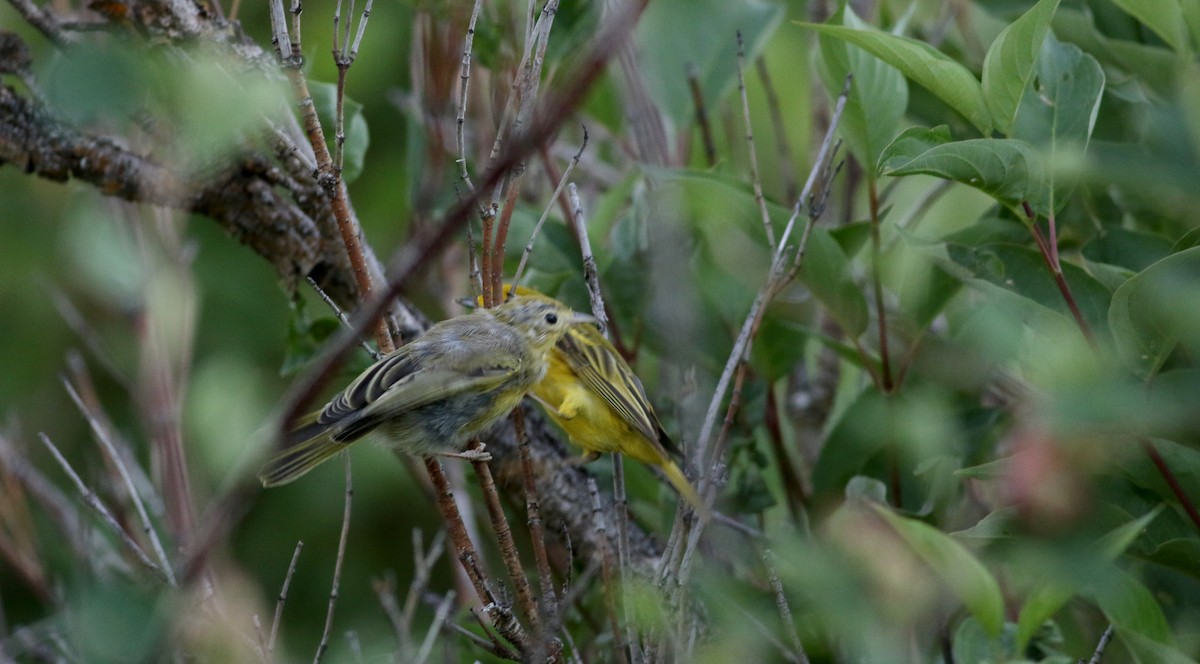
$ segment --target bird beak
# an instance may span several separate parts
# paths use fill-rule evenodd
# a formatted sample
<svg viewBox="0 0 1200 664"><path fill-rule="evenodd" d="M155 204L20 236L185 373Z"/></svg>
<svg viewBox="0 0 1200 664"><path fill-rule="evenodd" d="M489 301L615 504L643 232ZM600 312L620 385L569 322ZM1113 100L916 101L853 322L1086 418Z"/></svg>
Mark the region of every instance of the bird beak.
<svg viewBox="0 0 1200 664"><path fill-rule="evenodd" d="M575 312L570 322L571 325L580 324L597 324L598 320L592 315Z"/></svg>

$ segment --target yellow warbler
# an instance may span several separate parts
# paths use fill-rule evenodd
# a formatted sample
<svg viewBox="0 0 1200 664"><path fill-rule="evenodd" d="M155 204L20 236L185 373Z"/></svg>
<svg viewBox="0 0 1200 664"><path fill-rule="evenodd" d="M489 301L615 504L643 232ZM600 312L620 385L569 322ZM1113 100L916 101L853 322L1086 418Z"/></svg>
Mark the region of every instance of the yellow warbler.
<svg viewBox="0 0 1200 664"><path fill-rule="evenodd" d="M289 483L374 429L381 428L392 448L414 455L450 454L461 449L465 443L511 411L548 370L547 354L573 324L595 320L590 316L577 314L561 303L545 298L516 297L493 309L481 309L435 324L423 335L373 364L318 412L304 418L288 438L288 447L263 465L258 477L266 487ZM478 459L487 455L466 455Z"/></svg>
<svg viewBox="0 0 1200 664"><path fill-rule="evenodd" d="M590 462L606 452L620 453L647 464L659 467L679 494L707 520L709 511L678 465L670 458L680 454L670 437L665 433L640 381L616 349L594 325L574 325L559 340L549 356L549 367L544 377L531 391L531 395L542 404L550 418L567 433L572 443L585 451L580 463ZM528 288L517 285L515 300L524 298L564 306L556 300ZM510 287L507 283L503 291L507 294Z"/></svg>

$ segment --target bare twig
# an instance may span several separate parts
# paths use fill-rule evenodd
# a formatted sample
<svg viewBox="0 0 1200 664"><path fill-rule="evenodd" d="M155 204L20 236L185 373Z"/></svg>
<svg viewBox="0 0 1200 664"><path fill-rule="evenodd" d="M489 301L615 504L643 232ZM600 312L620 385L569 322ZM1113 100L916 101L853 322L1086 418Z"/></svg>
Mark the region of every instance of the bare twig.
<svg viewBox="0 0 1200 664"><path fill-rule="evenodd" d="M608 327L608 320L605 310L599 283L597 265L591 249L587 228L578 194L574 183L569 183L568 188L568 194L572 208L572 220L578 236L581 248L585 280L587 284L593 312L596 318L600 331L603 335Z"/></svg>
<svg viewBox="0 0 1200 664"><path fill-rule="evenodd" d="M602 544L600 554L602 564L601 571L605 588L606 602L615 650L621 664L628 664L629 660L620 624L619 595L618 579L611 553L607 545ZM599 493L594 480L589 478L587 482L592 504L592 512L594 527L599 533L601 542L608 542L607 528Z"/></svg>
<svg viewBox="0 0 1200 664"><path fill-rule="evenodd" d="M1104 631L1101 636L1094 652L1089 660L1088 664L1100 664L1106 649L1114 634L1114 628L1112 624L1109 624Z"/></svg>
<svg viewBox="0 0 1200 664"><path fill-rule="evenodd" d="M458 110L456 120L456 140L458 151L458 161L460 169L460 177L469 190L475 190L469 174L466 157L465 136L465 123L473 44L477 20L482 6L482 0L475 0L465 39L461 65Z"/></svg>
<svg viewBox="0 0 1200 664"><path fill-rule="evenodd" d="M791 658L795 661L807 664L809 660L796 631L792 615L783 587L774 563L774 555L770 549L764 549L761 557L775 595L776 606L781 618L782 626L791 644Z"/></svg>
<svg viewBox="0 0 1200 664"><path fill-rule="evenodd" d="M541 593L541 603L540 607L545 618L545 624L552 625L558 623L559 611L545 539L545 533L535 479L533 462L525 426L524 411L518 407L511 413L522 466L522 477L526 502L527 520L538 574Z"/></svg>
<svg viewBox="0 0 1200 664"><path fill-rule="evenodd" d="M424 461L437 495L437 502L459 561L475 589L478 597L493 624L505 638L524 653L529 641L527 634L512 614L510 609L500 603L487 586L487 582L477 564L478 555L468 535L454 500L452 491L438 460L428 456Z"/></svg>
<svg viewBox="0 0 1200 664"><path fill-rule="evenodd" d="M514 538L502 508L490 469L486 461L478 461L473 463L500 552L515 591L517 602L529 622L533 632L537 633L540 628L540 617L531 587L522 567Z"/></svg>
<svg viewBox="0 0 1200 664"><path fill-rule="evenodd" d="M571 173L579 161L588 143L589 135L586 125L582 126L583 134L583 139L579 149L568 164L561 177L546 207L534 227L511 282L515 285L519 284L522 277L529 257L533 249L535 240L548 217L552 208L566 186Z"/></svg>
<svg viewBox="0 0 1200 664"><path fill-rule="evenodd" d="M178 585L174 573L159 536L150 519L140 495L121 456L109 438L107 432L81 398L70 382L63 378L62 383L68 394L88 423L96 439L116 469L124 484L141 522L143 533L151 543L159 564L171 585Z"/></svg>
<svg viewBox="0 0 1200 664"><path fill-rule="evenodd" d="M335 301L323 290L310 275L307 280L313 289L330 308L341 323L348 328L352 328L349 320L345 314ZM368 344L365 340L360 339L359 344L361 348L371 356L373 361L378 361L383 356Z"/></svg>
<svg viewBox="0 0 1200 664"><path fill-rule="evenodd" d="M775 248L775 237L762 187L759 171L756 147L754 139L744 73L745 67L745 57L744 42L742 33L739 29L736 33L737 45L737 63L738 85L742 108L752 181L756 202L759 208L765 235L769 246Z"/></svg>
<svg viewBox="0 0 1200 664"><path fill-rule="evenodd" d="M114 515L102 502L97 495L86 486L80 477L58 449L44 433L38 433L39 439L46 446L80 493L86 504L96 512L106 524L115 531L125 545L143 565L164 581L170 582L170 578L162 568L152 560L137 542L124 529Z"/></svg>
<svg viewBox="0 0 1200 664"><path fill-rule="evenodd" d="M362 246L361 231L350 205L340 167L336 167L329 151L306 79L301 68L299 15L301 10L299 0L295 0L292 11L294 40L290 39L283 16L282 0L271 0L273 39L277 55L286 54L285 44L292 45L291 56L281 55L280 63L292 84L301 112L304 129L317 161L317 179L327 195L351 264L361 299L369 299L372 289L372 279ZM395 348L385 319L372 317L377 344L382 353L387 354ZM344 71L339 63L340 79L344 79ZM339 89L344 85L344 80L340 80Z"/></svg>
<svg viewBox="0 0 1200 664"><path fill-rule="evenodd" d="M350 456L346 453L342 452L345 474L345 499L342 525L335 564L325 623L320 643L314 657L314 664L318 664L327 649L332 627L339 588L349 531L353 493Z"/></svg>
<svg viewBox="0 0 1200 664"><path fill-rule="evenodd" d="M413 664L423 664L429 657L432 652L435 638L439 635L442 627L445 623L456 594L451 589L443 598L436 608L434 619L427 632L420 649L413 660Z"/></svg>
<svg viewBox="0 0 1200 664"><path fill-rule="evenodd" d="M266 653L269 660L273 654L279 627L281 623L283 609L287 599L288 590L296 569L299 556L304 546L303 541L297 541L296 545L278 596L268 642L266 644Z"/></svg>
<svg viewBox="0 0 1200 664"><path fill-rule="evenodd" d="M737 384L730 405L736 404L746 369L744 363L768 304L794 276L801 264L809 236L824 204L814 204L812 191L820 174L830 175L830 167L826 160L831 153L829 148L848 94L849 77L836 107L835 113L809 177L774 254L766 282L754 300L717 384L698 437L696 457L702 468L698 491L707 504L711 506L722 465L724 439L711 437L718 411L731 382ZM682 606L681 594L685 592L693 558L706 523L702 520L688 533L682 553L672 552L672 564L662 567L675 572L662 574L663 583L673 575L674 581L667 604L673 608ZM809 213L803 234L791 257L784 253L790 249L787 243L797 218L807 201ZM681 541L684 520L677 519L671 538ZM827 177L821 179L823 188L828 189L829 181ZM816 202L825 200L824 193L817 193ZM726 421L732 413L727 408Z"/></svg>

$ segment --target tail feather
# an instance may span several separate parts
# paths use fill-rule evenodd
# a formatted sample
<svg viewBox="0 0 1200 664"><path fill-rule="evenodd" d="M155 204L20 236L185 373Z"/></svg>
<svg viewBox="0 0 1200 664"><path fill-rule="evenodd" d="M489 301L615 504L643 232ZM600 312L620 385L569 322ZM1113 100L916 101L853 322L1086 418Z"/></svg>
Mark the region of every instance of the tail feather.
<svg viewBox="0 0 1200 664"><path fill-rule="evenodd" d="M675 462L668 460L661 467L668 480L678 492L693 508L702 521L708 521L712 518L711 511L704 502Z"/></svg>
<svg viewBox="0 0 1200 664"><path fill-rule="evenodd" d="M329 430L325 430L299 442L289 447L268 460L257 475L265 488L283 485L292 482L310 471L318 465L346 447L349 443L335 441L331 438Z"/></svg>

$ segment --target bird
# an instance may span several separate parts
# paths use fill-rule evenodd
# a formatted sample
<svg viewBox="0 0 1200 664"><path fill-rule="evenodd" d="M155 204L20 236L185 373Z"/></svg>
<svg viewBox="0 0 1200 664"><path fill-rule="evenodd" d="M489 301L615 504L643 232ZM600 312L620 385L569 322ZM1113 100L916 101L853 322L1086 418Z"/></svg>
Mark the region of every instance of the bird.
<svg viewBox="0 0 1200 664"><path fill-rule="evenodd" d="M257 476L266 488L291 483L369 432L379 429L392 449L417 456L448 455L483 461L491 457L480 450L457 454L467 442L510 412L548 371L548 356L557 341L573 327L596 319L548 298L514 297L493 309L480 309L437 323L419 337L372 364L320 410L301 419L285 439L285 448L266 462Z"/></svg>
<svg viewBox="0 0 1200 664"><path fill-rule="evenodd" d="M664 429L639 379L614 346L603 335L594 324L573 325L561 337L549 354L549 366L544 377L531 389L530 396L541 405L549 417L567 433L570 442L585 452L574 463L585 464L595 460L603 453L620 453L648 465L659 468L673 487L701 517L707 520L711 512L673 458L683 456ZM526 298L565 307L556 300L528 287L516 286L514 299ZM504 293L509 293L511 285L505 284Z"/></svg>

